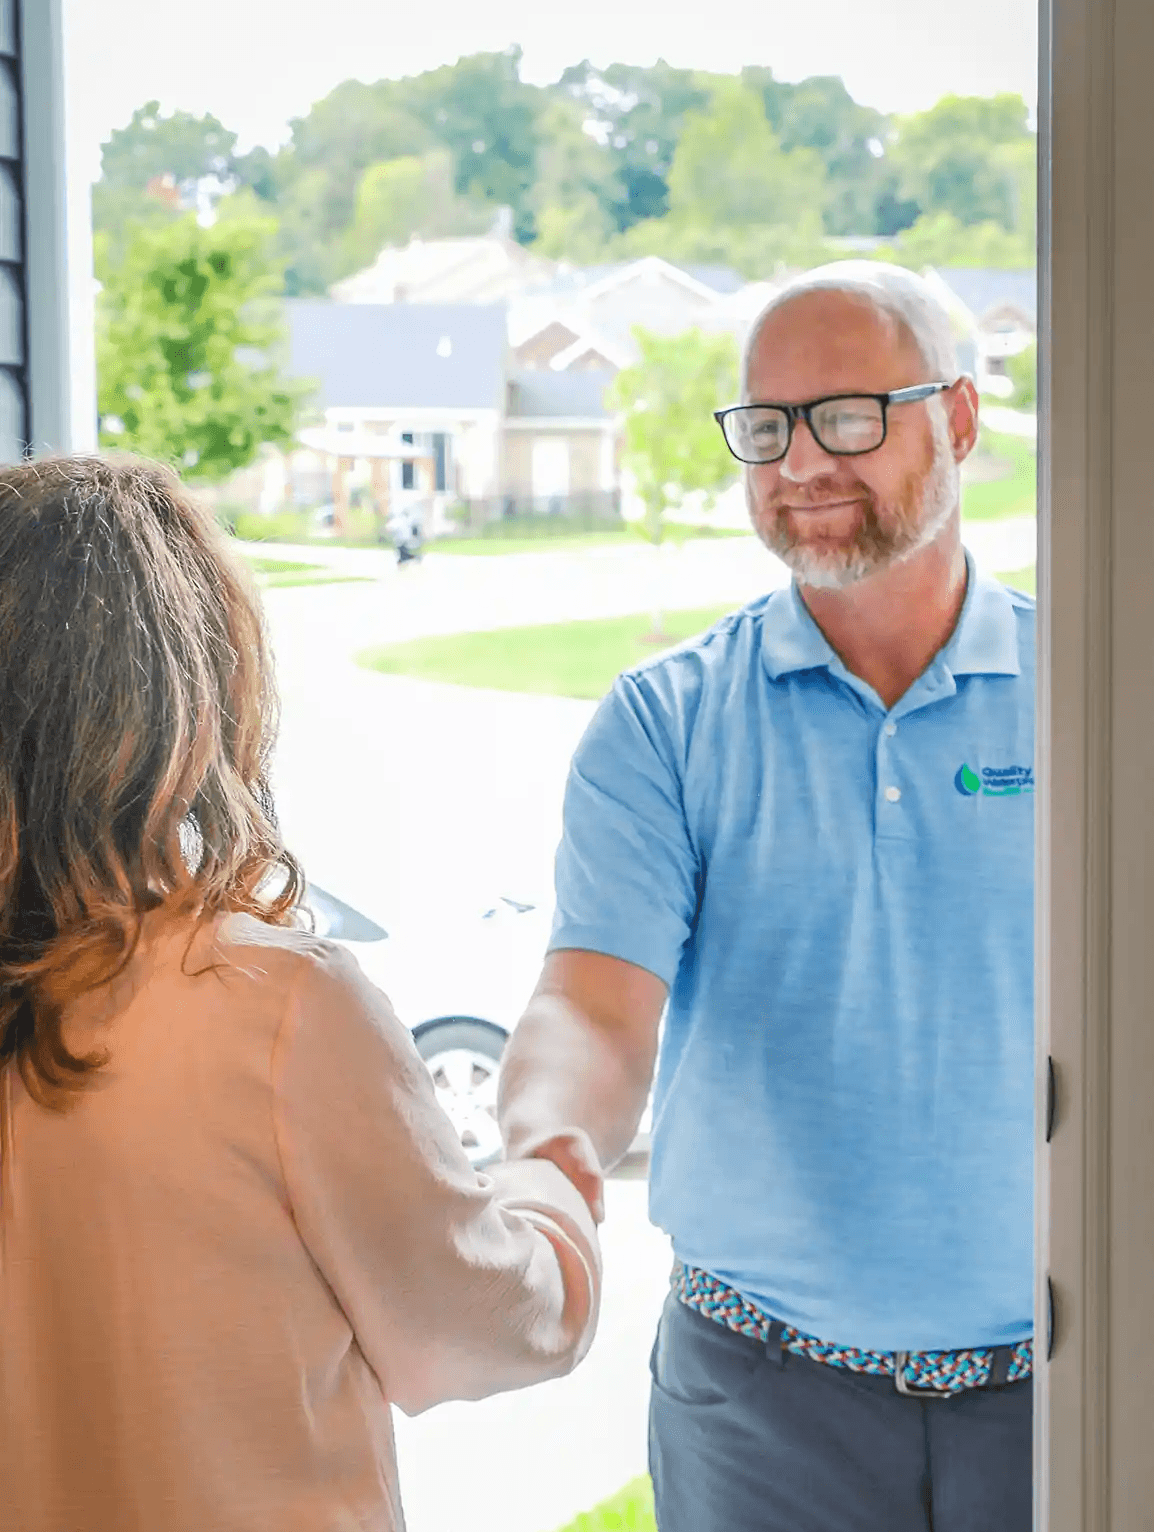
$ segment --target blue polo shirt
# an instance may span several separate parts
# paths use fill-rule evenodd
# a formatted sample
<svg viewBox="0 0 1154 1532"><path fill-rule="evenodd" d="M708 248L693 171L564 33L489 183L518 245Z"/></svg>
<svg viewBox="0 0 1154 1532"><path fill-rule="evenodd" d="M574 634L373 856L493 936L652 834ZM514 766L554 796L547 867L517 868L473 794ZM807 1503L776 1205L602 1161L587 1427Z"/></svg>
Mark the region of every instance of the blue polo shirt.
<svg viewBox="0 0 1154 1532"><path fill-rule="evenodd" d="M769 1314L829 1342L894 1351L1012 1343L1032 1333L1033 1029L1034 603L973 569L963 609L952 639L892 710L835 656L792 585L756 601L692 641L621 676L599 708L572 762L557 869L557 912L551 947L600 951L642 966L670 984L654 1100L650 1209L680 1258L720 1277Z"/></svg>

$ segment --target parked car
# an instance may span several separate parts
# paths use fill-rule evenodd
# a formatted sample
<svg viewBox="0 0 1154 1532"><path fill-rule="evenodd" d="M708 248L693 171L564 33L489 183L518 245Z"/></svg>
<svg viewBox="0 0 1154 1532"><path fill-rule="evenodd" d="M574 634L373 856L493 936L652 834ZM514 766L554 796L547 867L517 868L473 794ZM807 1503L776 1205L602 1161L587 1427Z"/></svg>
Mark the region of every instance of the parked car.
<svg viewBox="0 0 1154 1532"><path fill-rule="evenodd" d="M438 1100L456 1128L470 1161L479 1168L500 1157L501 1142L495 1113L502 1052L538 978L549 935L549 912L526 900L503 895L473 912L447 914L435 928L428 921L388 932L370 917L313 883L304 898L317 934L348 946L368 978L388 995L399 1017L408 1026L433 1079ZM647 1154L649 1119L647 1109L632 1154Z"/></svg>

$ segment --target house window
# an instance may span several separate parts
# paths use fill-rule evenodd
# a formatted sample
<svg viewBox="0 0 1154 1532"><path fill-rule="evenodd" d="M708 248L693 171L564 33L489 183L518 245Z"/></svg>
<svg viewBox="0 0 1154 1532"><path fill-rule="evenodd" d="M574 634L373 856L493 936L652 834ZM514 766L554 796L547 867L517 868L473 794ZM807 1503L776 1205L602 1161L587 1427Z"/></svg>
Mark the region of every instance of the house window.
<svg viewBox="0 0 1154 1532"><path fill-rule="evenodd" d="M432 454L434 466L434 488L437 493L444 492L448 486L448 468L449 438L446 433L439 432L432 435Z"/></svg>
<svg viewBox="0 0 1154 1532"><path fill-rule="evenodd" d="M404 461L401 467L401 487L405 490L413 490L416 486L416 480L415 463L411 461ZM414 444L414 433L408 432L402 434L401 440L408 445Z"/></svg>

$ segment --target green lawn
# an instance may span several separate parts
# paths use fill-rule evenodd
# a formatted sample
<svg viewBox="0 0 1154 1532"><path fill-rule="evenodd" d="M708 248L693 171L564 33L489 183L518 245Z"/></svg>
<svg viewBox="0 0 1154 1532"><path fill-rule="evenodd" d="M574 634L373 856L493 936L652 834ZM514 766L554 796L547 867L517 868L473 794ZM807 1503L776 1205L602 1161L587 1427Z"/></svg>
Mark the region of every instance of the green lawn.
<svg viewBox="0 0 1154 1532"><path fill-rule="evenodd" d="M1036 594L1036 565L1031 565L1021 569L999 573L998 578L1005 584L1025 593L1032 595Z"/></svg>
<svg viewBox="0 0 1154 1532"><path fill-rule="evenodd" d="M605 694L620 671L705 629L734 607L728 606L667 613L664 634L659 641L650 638L651 620L646 614L425 638L362 652L356 659L367 668L431 681L500 690L596 699Z"/></svg>
<svg viewBox="0 0 1154 1532"><path fill-rule="evenodd" d="M1032 515L1036 512L1036 447L1030 439L982 431L976 452L996 460L1005 467L1004 476L966 485L963 490L962 505L964 519L983 520Z"/></svg>
<svg viewBox="0 0 1154 1532"><path fill-rule="evenodd" d="M633 1481L617 1494L589 1512L583 1513L558 1532L656 1532L652 1487L647 1475Z"/></svg>
<svg viewBox="0 0 1154 1532"><path fill-rule="evenodd" d="M367 577L342 574L322 566L292 561L244 556L244 561L256 576L258 584L263 588L274 588L360 581Z"/></svg>

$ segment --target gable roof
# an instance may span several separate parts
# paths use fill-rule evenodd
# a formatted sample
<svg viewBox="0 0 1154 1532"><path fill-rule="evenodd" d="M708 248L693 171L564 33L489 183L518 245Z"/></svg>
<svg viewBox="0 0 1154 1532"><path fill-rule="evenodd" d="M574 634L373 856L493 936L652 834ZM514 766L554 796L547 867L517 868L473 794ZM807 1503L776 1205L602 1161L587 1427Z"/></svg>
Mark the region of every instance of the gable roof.
<svg viewBox="0 0 1154 1532"><path fill-rule="evenodd" d="M288 375L319 382L317 401L321 408L426 408L501 409L506 347L506 317L504 305L348 304L315 298L286 301L289 336Z"/></svg>
<svg viewBox="0 0 1154 1532"><path fill-rule="evenodd" d="M331 289L331 296L343 302L372 303L485 303L501 301L553 278L559 266L498 233L480 236L456 236L425 240L415 236L404 246L388 246L381 250L373 265L338 282Z"/></svg>
<svg viewBox="0 0 1154 1532"><path fill-rule="evenodd" d="M966 307L979 323L987 315L1000 308L1011 307L1033 320L1037 311L1037 282L1035 269L1006 270L942 266L933 268L936 275Z"/></svg>
<svg viewBox="0 0 1154 1532"><path fill-rule="evenodd" d="M509 396L509 414L511 418L534 418L604 419L609 413L604 404L604 392L615 375L611 372L595 370L560 372L545 369L517 372L510 381Z"/></svg>

